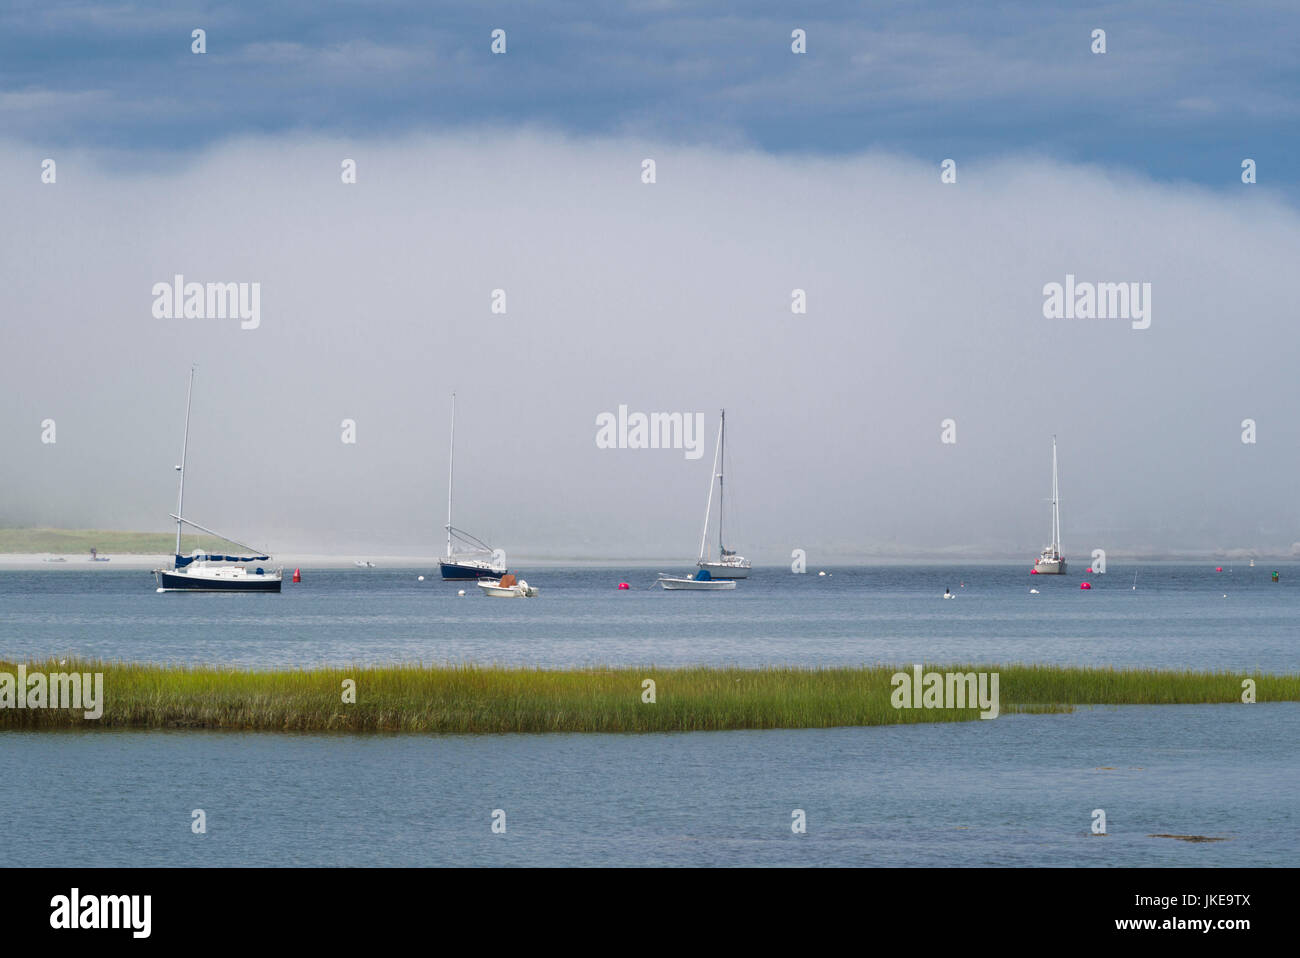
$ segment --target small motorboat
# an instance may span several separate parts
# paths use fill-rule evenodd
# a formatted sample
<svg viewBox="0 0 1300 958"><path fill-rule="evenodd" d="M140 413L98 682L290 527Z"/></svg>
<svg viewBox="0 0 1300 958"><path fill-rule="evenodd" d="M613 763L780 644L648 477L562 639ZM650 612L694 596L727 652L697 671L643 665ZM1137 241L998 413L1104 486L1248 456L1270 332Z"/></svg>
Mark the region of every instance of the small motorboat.
<svg viewBox="0 0 1300 958"><path fill-rule="evenodd" d="M484 595L499 597L535 597L540 593L538 588L529 586L526 580L517 579L515 575L508 573L497 579L480 579L476 583Z"/></svg>
<svg viewBox="0 0 1300 958"><path fill-rule="evenodd" d="M735 589L737 581L730 579L714 579L708 569L701 568L693 578L667 576L661 573L658 578L658 584L665 590L703 590L714 591Z"/></svg>

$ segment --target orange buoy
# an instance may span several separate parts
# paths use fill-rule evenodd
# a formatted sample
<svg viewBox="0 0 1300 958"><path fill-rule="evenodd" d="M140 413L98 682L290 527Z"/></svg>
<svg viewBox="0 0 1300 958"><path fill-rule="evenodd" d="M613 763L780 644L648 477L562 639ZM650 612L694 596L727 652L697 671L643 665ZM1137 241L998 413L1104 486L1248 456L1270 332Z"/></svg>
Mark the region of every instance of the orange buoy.
<svg viewBox="0 0 1300 958"><path fill-rule="evenodd" d="M292 582L296 583L300 583L301 579L300 570L296 568L294 571L292 578Z"/></svg>

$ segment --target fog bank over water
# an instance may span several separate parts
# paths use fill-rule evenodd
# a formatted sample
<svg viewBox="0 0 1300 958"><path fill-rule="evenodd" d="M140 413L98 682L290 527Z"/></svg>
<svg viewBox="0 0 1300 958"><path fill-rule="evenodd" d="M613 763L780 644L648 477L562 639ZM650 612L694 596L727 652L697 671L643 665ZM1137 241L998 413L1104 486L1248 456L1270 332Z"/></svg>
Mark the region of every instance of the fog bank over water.
<svg viewBox="0 0 1300 958"><path fill-rule="evenodd" d="M658 141L484 132L373 143L281 136L213 146L185 165L134 172L90 154L57 153L57 184L40 183L42 153L24 145L0 147L0 265L5 307L0 312L0 524L166 530L174 507L188 365L197 362L185 512L201 524L280 552L429 555L443 548L450 393L457 392L456 524L513 554L563 558L693 556L698 549L719 413L727 408L727 544L759 562L780 563L802 547L812 563L896 555L1033 556L1048 540L1052 434L1060 444L1063 551L1077 561L1098 547L1115 554L1249 550L1286 555L1300 536L1294 478L1300 471L1293 278L1300 233L1296 211L1266 185L1207 191L1028 157L959 166L956 184L941 184L938 158L875 154L830 159L666 146ZM597 448L598 416L629 411L705 414L703 456L676 449ZM261 284L259 324L242 330L239 318L155 318L153 286L184 282ZM1044 318L1044 285L1150 283L1149 329L1122 319ZM344 158L357 161L357 184L339 181ZM791 313L793 290L806 291L807 314ZM642 159L655 159L656 183L642 183ZM940 442L945 419L954 419L956 443ZM505 290L506 313L492 313L494 290ZM1244 419L1255 420L1255 443L1242 443ZM343 443L344 420L354 421L356 443Z"/></svg>

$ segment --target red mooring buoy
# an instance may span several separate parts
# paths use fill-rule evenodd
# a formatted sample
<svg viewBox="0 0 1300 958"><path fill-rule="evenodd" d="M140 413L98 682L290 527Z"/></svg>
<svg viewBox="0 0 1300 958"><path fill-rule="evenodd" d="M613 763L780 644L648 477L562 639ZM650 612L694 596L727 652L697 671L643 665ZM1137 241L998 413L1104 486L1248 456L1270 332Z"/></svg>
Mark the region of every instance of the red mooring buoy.
<svg viewBox="0 0 1300 958"><path fill-rule="evenodd" d="M1082 582L1079 588L1085 590L1089 590L1092 588L1090 582Z"/></svg>
<svg viewBox="0 0 1300 958"><path fill-rule="evenodd" d="M294 571L292 578L292 582L296 583L300 583L301 579L300 570L296 568Z"/></svg>
<svg viewBox="0 0 1300 958"><path fill-rule="evenodd" d="M630 585L626 582L620 582L618 586L618 590L630 590Z"/></svg>

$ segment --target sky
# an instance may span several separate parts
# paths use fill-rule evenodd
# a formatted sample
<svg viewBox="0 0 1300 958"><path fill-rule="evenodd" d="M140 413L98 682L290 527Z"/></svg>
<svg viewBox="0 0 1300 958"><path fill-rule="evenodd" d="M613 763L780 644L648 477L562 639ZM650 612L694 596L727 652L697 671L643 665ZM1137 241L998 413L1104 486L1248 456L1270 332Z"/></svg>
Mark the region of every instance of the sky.
<svg viewBox="0 0 1300 958"><path fill-rule="evenodd" d="M241 540L282 552L433 555L443 547L450 393L457 392L456 524L519 557L693 559L698 549L720 407L728 410L728 545L761 562L914 556L1033 558L1048 541L1052 435L1060 445L1064 553L1300 552L1300 511L1290 490L1300 465L1293 274L1297 251L1297 10L1284 4L831 4L341 4L13 4L0 11L0 377L0 524L166 530L173 510L188 368L197 363L186 494L188 516ZM705 451L598 448L596 417L620 409L705 415ZM260 284L260 320L155 316L155 284L185 281ZM1123 318L1045 317L1044 287L1075 282L1150 284L1149 327ZM206 53L191 53L192 29L205 29ZM793 29L806 30L806 54L791 52ZM506 30L506 53L492 53L492 30ZM1255 160L1256 183L1242 183L1242 159ZM1106 53L1092 53L1096 28L1106 29Z"/></svg>

